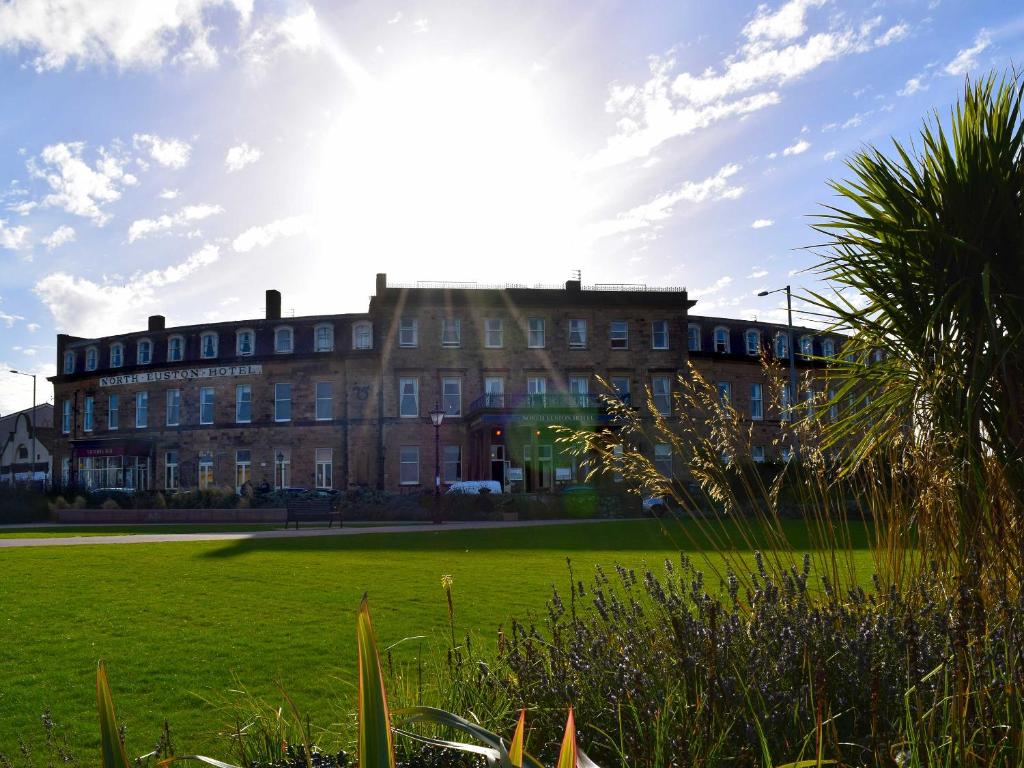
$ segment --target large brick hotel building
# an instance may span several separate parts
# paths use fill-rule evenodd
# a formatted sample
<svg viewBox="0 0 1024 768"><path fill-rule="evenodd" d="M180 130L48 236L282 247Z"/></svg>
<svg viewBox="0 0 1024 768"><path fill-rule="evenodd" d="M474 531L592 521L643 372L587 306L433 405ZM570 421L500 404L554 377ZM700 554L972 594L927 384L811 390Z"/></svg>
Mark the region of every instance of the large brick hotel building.
<svg viewBox="0 0 1024 768"><path fill-rule="evenodd" d="M759 358L763 349L785 361L794 349L801 371L820 366L806 357L834 355L840 339L799 328L791 341L783 325L690 315L686 290L631 286L584 286L572 280L557 288L483 287L472 284L390 285L381 273L366 313L284 318L278 291L266 291L266 318L167 329L163 315L150 317L147 330L94 339L58 335L54 466L62 483L81 486L168 489L253 486L345 488L362 485L396 491L432 488L435 458L434 429L427 414L438 404L446 415L440 428L442 479L498 479L514 490L543 491L581 480L575 459L560 452L550 425L597 426L608 421L594 376L599 375L636 403L645 402L648 387L662 412L671 409L676 379L691 361L751 422L753 459L772 458L780 423ZM672 459L665 446L652 445L652 457L664 469Z"/></svg>

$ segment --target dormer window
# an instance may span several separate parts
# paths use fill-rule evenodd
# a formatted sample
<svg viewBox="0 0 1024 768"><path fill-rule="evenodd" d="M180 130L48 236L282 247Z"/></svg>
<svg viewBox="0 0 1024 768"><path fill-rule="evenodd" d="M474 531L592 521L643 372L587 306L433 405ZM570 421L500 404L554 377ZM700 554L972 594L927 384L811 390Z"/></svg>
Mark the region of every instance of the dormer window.
<svg viewBox="0 0 1024 768"><path fill-rule="evenodd" d="M63 374L70 374L74 373L75 365L75 354L71 351L64 352L63 369Z"/></svg>
<svg viewBox="0 0 1024 768"><path fill-rule="evenodd" d="M332 325L326 324L321 324L314 327L314 350L317 352L329 352L334 350L334 330Z"/></svg>
<svg viewBox="0 0 1024 768"><path fill-rule="evenodd" d="M727 328L720 326L715 328L714 333L714 351L718 353L730 353L730 334Z"/></svg>
<svg viewBox="0 0 1024 768"><path fill-rule="evenodd" d="M371 323L363 321L354 324L352 330L352 343L353 349L360 350L367 350L373 348L372 327Z"/></svg>
<svg viewBox="0 0 1024 768"><path fill-rule="evenodd" d="M249 356L254 354L254 332L250 329L239 329L236 335L236 353L240 356Z"/></svg>
<svg viewBox="0 0 1024 768"><path fill-rule="evenodd" d="M775 336L774 342L775 354L777 358L789 358L789 339L787 334L779 332Z"/></svg>
<svg viewBox="0 0 1024 768"><path fill-rule="evenodd" d="M172 336L168 338L167 359L170 362L178 362L183 360L184 356L184 339L180 336Z"/></svg>
<svg viewBox="0 0 1024 768"><path fill-rule="evenodd" d="M203 332L200 337L200 341L201 357L207 359L213 358L217 357L218 347L218 335L214 332Z"/></svg>
<svg viewBox="0 0 1024 768"><path fill-rule="evenodd" d="M746 331L744 336L746 352L749 355L756 356L760 354L761 346L761 336L759 331L755 329L750 329Z"/></svg>
<svg viewBox="0 0 1024 768"><path fill-rule="evenodd" d="M110 368L118 368L124 365L124 345L118 342L111 345L110 350Z"/></svg>
<svg viewBox="0 0 1024 768"><path fill-rule="evenodd" d="M833 339L824 339L822 342L822 357L833 357L835 353L835 347Z"/></svg>
<svg viewBox="0 0 1024 768"><path fill-rule="evenodd" d="M148 339L142 339L137 342L137 363L141 365L144 364L148 364L152 362L152 342Z"/></svg>
<svg viewBox="0 0 1024 768"><path fill-rule="evenodd" d="M291 353L293 350L293 331L291 327L284 326L275 329L274 338L274 349L275 353Z"/></svg>
<svg viewBox="0 0 1024 768"><path fill-rule="evenodd" d="M85 369L88 371L96 370L98 366L98 351L96 347L87 347L85 354Z"/></svg>
<svg viewBox="0 0 1024 768"><path fill-rule="evenodd" d="M800 349L801 355L808 357L813 355L813 337L809 335L805 335L800 338Z"/></svg>
<svg viewBox="0 0 1024 768"><path fill-rule="evenodd" d="M688 326L688 351L695 352L701 351L701 335L700 326L692 324Z"/></svg>

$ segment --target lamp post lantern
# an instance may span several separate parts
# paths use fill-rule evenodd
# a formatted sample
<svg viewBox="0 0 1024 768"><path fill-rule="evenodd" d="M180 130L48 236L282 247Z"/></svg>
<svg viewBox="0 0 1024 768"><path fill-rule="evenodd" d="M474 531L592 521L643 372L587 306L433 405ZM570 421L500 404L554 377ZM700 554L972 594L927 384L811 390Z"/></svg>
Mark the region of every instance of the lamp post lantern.
<svg viewBox="0 0 1024 768"><path fill-rule="evenodd" d="M791 419L795 409L798 398L796 366L795 365L794 330L792 314L791 286L787 284L784 288L760 291L757 295L761 297L785 291L787 300L787 326L788 330L787 347L789 362L790 403L788 403ZM794 436L796 457L799 461L800 455L799 442Z"/></svg>
<svg viewBox="0 0 1024 768"><path fill-rule="evenodd" d="M440 468L440 453L439 430L445 415L444 411L435 401L435 406L429 413L430 420L435 430L435 462L434 485L434 517L433 521L436 525L441 523L440 500L441 473Z"/></svg>
<svg viewBox="0 0 1024 768"><path fill-rule="evenodd" d="M11 368L10 372L18 375L31 376L33 383L33 394L32 417L31 421L32 425L32 453L30 461L30 482L34 481L37 452L36 434L38 426L36 422L37 415L36 392L36 374L32 373L22 372ZM12 473L12 481L13 479L13 471Z"/></svg>

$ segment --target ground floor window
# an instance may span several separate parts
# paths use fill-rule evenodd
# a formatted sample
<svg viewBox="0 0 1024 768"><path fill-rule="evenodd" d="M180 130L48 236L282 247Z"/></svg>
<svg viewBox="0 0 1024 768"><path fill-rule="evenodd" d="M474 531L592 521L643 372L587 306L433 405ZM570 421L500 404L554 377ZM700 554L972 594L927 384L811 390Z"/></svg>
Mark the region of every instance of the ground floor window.
<svg viewBox="0 0 1024 768"><path fill-rule="evenodd" d="M672 478L673 466L672 448L670 444L656 444L654 448L654 457L655 467L662 476L668 478Z"/></svg>
<svg viewBox="0 0 1024 768"><path fill-rule="evenodd" d="M332 448L317 448L315 452L315 474L316 488L323 489L329 489L333 487L333 479L332 475L333 463Z"/></svg>
<svg viewBox="0 0 1024 768"><path fill-rule="evenodd" d="M247 483L251 483L251 451L247 449L236 451L235 474L235 485L237 493L242 493L244 487Z"/></svg>
<svg viewBox="0 0 1024 768"><path fill-rule="evenodd" d="M77 484L87 489L116 488L123 488L135 490L149 490L149 457L123 456L111 457L79 457L77 464Z"/></svg>
<svg viewBox="0 0 1024 768"><path fill-rule="evenodd" d="M177 451L168 451L165 455L165 489L170 491L179 489L179 460Z"/></svg>
<svg viewBox="0 0 1024 768"><path fill-rule="evenodd" d="M756 445L752 447L752 460L756 463L765 463L765 447L762 445Z"/></svg>
<svg viewBox="0 0 1024 768"><path fill-rule="evenodd" d="M405 485L414 485L419 484L419 470L420 466L419 457L419 446L402 446L400 449L400 484Z"/></svg>
<svg viewBox="0 0 1024 768"><path fill-rule="evenodd" d="M199 490L206 490L212 488L214 484L214 465L212 453L203 453L199 455L198 468L198 486Z"/></svg>
<svg viewBox="0 0 1024 768"><path fill-rule="evenodd" d="M462 479L462 448L458 445L444 445L443 450L442 479L446 483L453 483Z"/></svg>
<svg viewBox="0 0 1024 768"><path fill-rule="evenodd" d="M280 448L275 450L275 489L290 488L291 459L290 452L290 448Z"/></svg>
<svg viewBox="0 0 1024 768"><path fill-rule="evenodd" d="M62 486L67 487L70 483L70 477L71 461L69 457L62 457L62 464L61 474L62 482Z"/></svg>

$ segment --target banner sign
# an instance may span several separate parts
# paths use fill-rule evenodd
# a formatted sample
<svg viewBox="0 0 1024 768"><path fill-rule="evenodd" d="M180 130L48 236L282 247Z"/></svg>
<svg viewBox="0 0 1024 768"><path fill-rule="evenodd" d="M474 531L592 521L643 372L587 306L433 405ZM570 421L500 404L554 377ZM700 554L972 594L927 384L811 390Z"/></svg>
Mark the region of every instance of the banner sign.
<svg viewBox="0 0 1024 768"><path fill-rule="evenodd" d="M262 374L262 365L258 364L244 365L198 367L151 371L129 374L101 377L99 382L101 387L105 387L175 381L186 381L197 379L258 375Z"/></svg>

